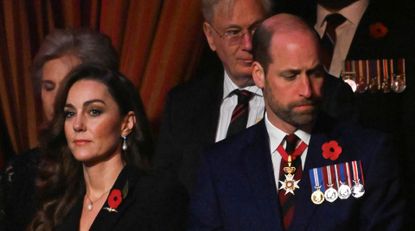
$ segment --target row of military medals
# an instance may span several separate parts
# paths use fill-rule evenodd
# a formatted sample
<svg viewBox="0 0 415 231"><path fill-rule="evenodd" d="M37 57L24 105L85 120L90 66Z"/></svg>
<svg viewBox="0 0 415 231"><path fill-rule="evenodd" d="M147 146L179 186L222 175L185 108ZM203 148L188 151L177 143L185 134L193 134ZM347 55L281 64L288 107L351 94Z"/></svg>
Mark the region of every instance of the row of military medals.
<svg viewBox="0 0 415 231"><path fill-rule="evenodd" d="M349 162L326 166L319 168L314 168L309 170L310 180L313 193L311 195L311 200L314 204L318 205L324 202L324 201L333 202L338 199L344 200L349 198L351 196L355 198L360 198L365 194L363 172L362 170L361 161L352 161Z"/></svg>
<svg viewBox="0 0 415 231"><path fill-rule="evenodd" d="M378 92L383 93L392 93L390 92L400 93L404 91L406 87L406 76L405 59L401 58L402 59L386 59L364 60L345 60L344 67L341 76L344 81L349 84L354 92L361 93L369 92L372 93Z"/></svg>

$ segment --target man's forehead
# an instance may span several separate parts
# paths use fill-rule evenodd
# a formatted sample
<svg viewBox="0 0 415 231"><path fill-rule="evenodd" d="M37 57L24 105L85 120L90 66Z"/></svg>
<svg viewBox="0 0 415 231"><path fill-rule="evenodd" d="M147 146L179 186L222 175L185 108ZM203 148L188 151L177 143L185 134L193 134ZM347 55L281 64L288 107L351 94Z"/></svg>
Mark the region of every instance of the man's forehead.
<svg viewBox="0 0 415 231"><path fill-rule="evenodd" d="M288 31L289 30L281 32L281 31L273 33L271 38L270 45L271 50L277 50L275 51L284 50L293 47L297 47L305 44L311 49L307 49L307 51L312 50L314 50L311 48L318 48L318 43L311 31L298 30L294 30Z"/></svg>

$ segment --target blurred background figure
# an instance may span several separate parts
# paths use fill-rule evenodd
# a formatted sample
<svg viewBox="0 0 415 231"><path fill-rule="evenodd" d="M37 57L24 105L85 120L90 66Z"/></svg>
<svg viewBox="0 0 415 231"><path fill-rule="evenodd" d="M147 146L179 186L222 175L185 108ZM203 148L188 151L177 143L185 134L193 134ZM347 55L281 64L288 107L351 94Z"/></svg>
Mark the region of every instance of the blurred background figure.
<svg viewBox="0 0 415 231"><path fill-rule="evenodd" d="M415 157L413 153L413 142L415 138L415 58L415 47L413 43L415 36L415 31L411 28L415 27L414 1L404 0L389 1L384 0L294 0L292 1L285 1L288 6L286 10L297 13L306 19L317 31L321 39L321 43L326 49L326 66L331 74L341 78L350 84L354 88L358 113L358 120L363 126L377 129L392 134L397 144L398 151L395 157L401 161L402 176L411 206L415 205L413 194L415 190L414 172ZM414 215L410 215L412 221ZM412 209L408 212L413 213Z"/></svg>
<svg viewBox="0 0 415 231"><path fill-rule="evenodd" d="M56 30L46 37L34 59L32 67L32 71L35 84L35 97L41 98L43 111L38 113L43 113L43 119L42 126L46 126L53 117L53 108L56 95L61 82L69 71L81 63L94 63L108 68L114 70L118 70L119 60L117 53L112 45L111 40L105 35L95 31L87 29L68 29L64 30ZM14 157L7 166L4 176L2 179L4 199L4 207L5 221L12 230L23 230L32 218L37 203L34 187L34 181L37 171L40 152L39 148L35 148ZM151 156L152 148L152 141L147 120L142 105L135 115L140 118L140 122L143 136L141 145L143 156ZM135 99L140 100L137 93Z"/></svg>
<svg viewBox="0 0 415 231"><path fill-rule="evenodd" d="M110 39L105 35L91 30L85 29L74 30L70 29L65 30L56 30L46 37L34 59L32 69L35 80L35 91L41 95L43 110L46 122L52 119L53 115L53 107L57 91L61 82L69 71L74 67L81 63L95 63L118 71L119 61L118 55L113 46Z"/></svg>
<svg viewBox="0 0 415 231"><path fill-rule="evenodd" d="M224 139L256 123L263 118L264 110L264 104L261 90L254 85L251 74L252 54L251 36L260 22L272 13L271 0L249 0L221 1L201 0L204 19L203 28L210 49L218 55L214 58L217 62L209 67L201 76L196 76L190 81L173 89L167 96L154 163L156 168L166 169L177 175L190 191L194 183L201 150L208 145Z"/></svg>
<svg viewBox="0 0 415 231"><path fill-rule="evenodd" d="M54 116L50 124L41 132L41 147L42 151L38 178L36 182L39 190L40 205L29 230L183 230L187 196L185 189L181 188L170 179L149 175L144 170L149 166L141 152L142 135L140 114L141 104L137 99L135 87L129 80L116 71L84 63L71 71L63 82L56 100Z"/></svg>

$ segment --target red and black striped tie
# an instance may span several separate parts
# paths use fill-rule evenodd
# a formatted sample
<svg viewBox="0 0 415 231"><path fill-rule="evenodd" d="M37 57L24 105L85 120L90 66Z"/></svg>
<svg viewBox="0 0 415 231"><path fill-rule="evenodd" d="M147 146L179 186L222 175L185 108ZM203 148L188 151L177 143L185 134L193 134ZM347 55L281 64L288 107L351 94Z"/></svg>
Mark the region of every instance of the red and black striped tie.
<svg viewBox="0 0 415 231"><path fill-rule="evenodd" d="M289 230L291 224L294 216L295 208L295 195L288 193L286 194L284 190L279 190L278 194L280 203L282 218L283 220L284 230ZM294 134L290 134L285 137L286 142L286 146L285 150L289 156L295 151L299 138ZM296 169L294 176L294 180L300 180L302 175L302 171L301 160L300 156L296 157L292 156L293 158L293 165ZM281 159L279 179L281 181L285 181L285 174L286 174L283 170L284 167L288 166L288 162L283 159Z"/></svg>
<svg viewBox="0 0 415 231"><path fill-rule="evenodd" d="M246 90L242 90L236 89L230 94L236 94L238 97L238 102L236 106L233 111L229 127L227 133L226 137L229 137L237 133L245 128L246 128L249 112L249 102L253 95L254 94Z"/></svg>

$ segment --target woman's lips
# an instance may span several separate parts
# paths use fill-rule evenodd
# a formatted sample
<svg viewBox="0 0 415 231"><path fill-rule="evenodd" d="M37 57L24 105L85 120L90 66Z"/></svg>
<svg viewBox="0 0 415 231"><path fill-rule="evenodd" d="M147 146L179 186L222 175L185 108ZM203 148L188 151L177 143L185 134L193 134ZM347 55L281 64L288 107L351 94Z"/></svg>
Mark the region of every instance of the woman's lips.
<svg viewBox="0 0 415 231"><path fill-rule="evenodd" d="M83 145L84 145L92 141L89 140L81 139L77 139L72 142L76 145L80 145L78 146Z"/></svg>

